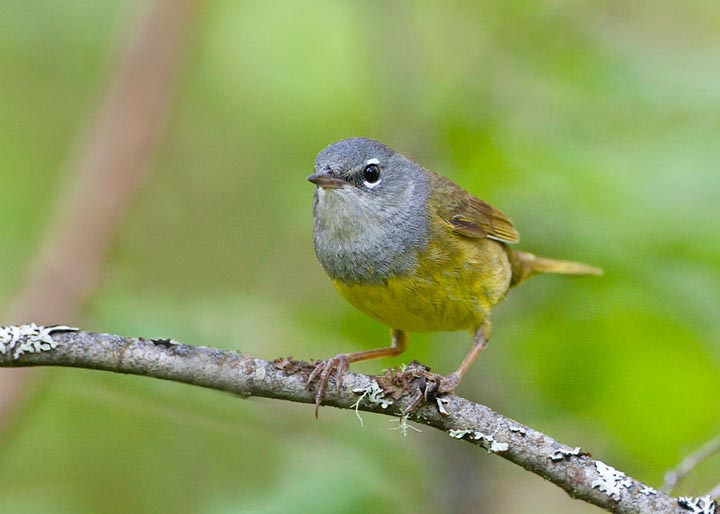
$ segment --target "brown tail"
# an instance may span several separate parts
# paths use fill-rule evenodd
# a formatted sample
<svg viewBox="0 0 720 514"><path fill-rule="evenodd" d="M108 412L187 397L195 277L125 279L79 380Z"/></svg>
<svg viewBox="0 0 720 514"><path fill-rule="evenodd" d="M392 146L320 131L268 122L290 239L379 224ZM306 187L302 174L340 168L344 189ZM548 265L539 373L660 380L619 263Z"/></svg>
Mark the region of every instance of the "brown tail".
<svg viewBox="0 0 720 514"><path fill-rule="evenodd" d="M576 275L603 275L603 270L599 268L577 262L558 260L541 257L525 252L512 251L510 257L513 275L511 285L516 285L537 273L550 273Z"/></svg>

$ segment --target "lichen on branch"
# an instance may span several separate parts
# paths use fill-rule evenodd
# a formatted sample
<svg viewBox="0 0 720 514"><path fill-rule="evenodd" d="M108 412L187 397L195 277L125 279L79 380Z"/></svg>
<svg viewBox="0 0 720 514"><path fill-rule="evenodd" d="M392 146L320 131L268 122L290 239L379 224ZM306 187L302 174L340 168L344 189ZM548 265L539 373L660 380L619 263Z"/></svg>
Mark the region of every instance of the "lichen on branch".
<svg viewBox="0 0 720 514"><path fill-rule="evenodd" d="M710 497L694 498L674 498L634 479L574 447L557 442L551 437L504 416L487 407L453 395L443 396L440 402L428 402L409 413L405 412L417 394L417 390L380 390L393 374L375 377L348 372L338 387L329 387L324 398L324 405L395 416L444 431L450 436L478 446L541 476L564 490L571 496L615 513L717 514L717 505ZM306 386L309 373L315 368L312 364L287 358L269 361L226 350L178 343L171 339L144 339L78 331L69 327L42 327L32 324L16 327L0 327L0 367L41 366L67 366L146 376L201 386L245 396L254 396L314 404L316 395Z"/></svg>

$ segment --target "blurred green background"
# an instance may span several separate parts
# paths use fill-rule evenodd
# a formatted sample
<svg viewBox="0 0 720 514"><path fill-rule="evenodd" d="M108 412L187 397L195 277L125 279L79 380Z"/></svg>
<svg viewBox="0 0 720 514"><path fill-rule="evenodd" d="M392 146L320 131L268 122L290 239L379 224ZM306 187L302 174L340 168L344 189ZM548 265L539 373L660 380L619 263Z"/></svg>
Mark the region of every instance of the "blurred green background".
<svg viewBox="0 0 720 514"><path fill-rule="evenodd" d="M358 135L377 138L508 212L523 236L520 248L546 255L586 261L607 270L602 278L539 277L517 289L494 312L494 340L457 391L654 485L660 485L664 471L720 430L720 4L712 1L372 2L207 0L196 11L168 127L152 162L153 171L130 206L104 265L102 280L77 321L84 329L220 346L270 359L287 355L308 360L385 344L389 331L348 306L335 292L315 259L311 242L311 185L305 182L318 151L335 140ZM0 508L3 512L52 513L512 512L599 513L516 466L429 429L400 436L396 420L365 414L363 428L352 413L323 408L316 422L311 406L251 399L156 380L71 369L51 369L0 441ZM0 194L0 301L9 305L39 244L54 200L71 175L62 167L80 129L87 125L138 3L116 0L5 1L0 9L0 152L3 185ZM414 335L404 357L354 366L367 373L417 358L442 373L454 369L471 344L468 334ZM703 494L719 481L720 461L707 463L680 488L684 494Z"/></svg>

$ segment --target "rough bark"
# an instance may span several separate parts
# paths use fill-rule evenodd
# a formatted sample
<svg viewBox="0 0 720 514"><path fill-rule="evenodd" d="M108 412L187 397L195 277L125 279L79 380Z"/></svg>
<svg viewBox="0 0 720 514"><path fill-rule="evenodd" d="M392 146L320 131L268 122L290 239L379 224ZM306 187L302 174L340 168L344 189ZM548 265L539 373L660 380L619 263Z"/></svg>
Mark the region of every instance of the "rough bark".
<svg viewBox="0 0 720 514"><path fill-rule="evenodd" d="M48 328L27 325L20 327L0 327L0 367L42 366L70 366L146 376L186 383L237 394L245 397L254 396L312 404L315 392L305 385L313 364L285 358L268 361L226 350L182 344L169 340L134 338L69 330L65 327ZM414 422L443 430L451 436L481 447L541 476L564 490L571 496L615 513L716 513L717 505L709 498L675 498L654 489L591 457L580 449L565 445L544 434L493 411L489 408L449 394L440 401L425 404L406 417ZM393 386L393 374L376 377L347 372L339 389L332 383L324 399L324 405L403 417L403 412L412 401L412 394L399 395L400 389Z"/></svg>

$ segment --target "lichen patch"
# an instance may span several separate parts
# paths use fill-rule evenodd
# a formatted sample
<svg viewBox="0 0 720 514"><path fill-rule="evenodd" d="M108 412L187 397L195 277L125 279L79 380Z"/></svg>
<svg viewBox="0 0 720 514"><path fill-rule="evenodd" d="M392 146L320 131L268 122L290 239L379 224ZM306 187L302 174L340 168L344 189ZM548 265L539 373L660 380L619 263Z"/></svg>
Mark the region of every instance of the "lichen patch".
<svg viewBox="0 0 720 514"><path fill-rule="evenodd" d="M595 463L596 469L600 477L593 481L591 485L603 492L616 501L620 500L623 489L632 487L632 481L622 472L597 460Z"/></svg>
<svg viewBox="0 0 720 514"><path fill-rule="evenodd" d="M34 322L29 324L16 326L11 325L5 326L0 326L0 353L5 354L10 353L14 359L18 359L22 355L26 353L37 353L52 350L56 348L58 344L52 337L52 332L77 331L77 328L65 326L52 326L48 327L36 325Z"/></svg>

